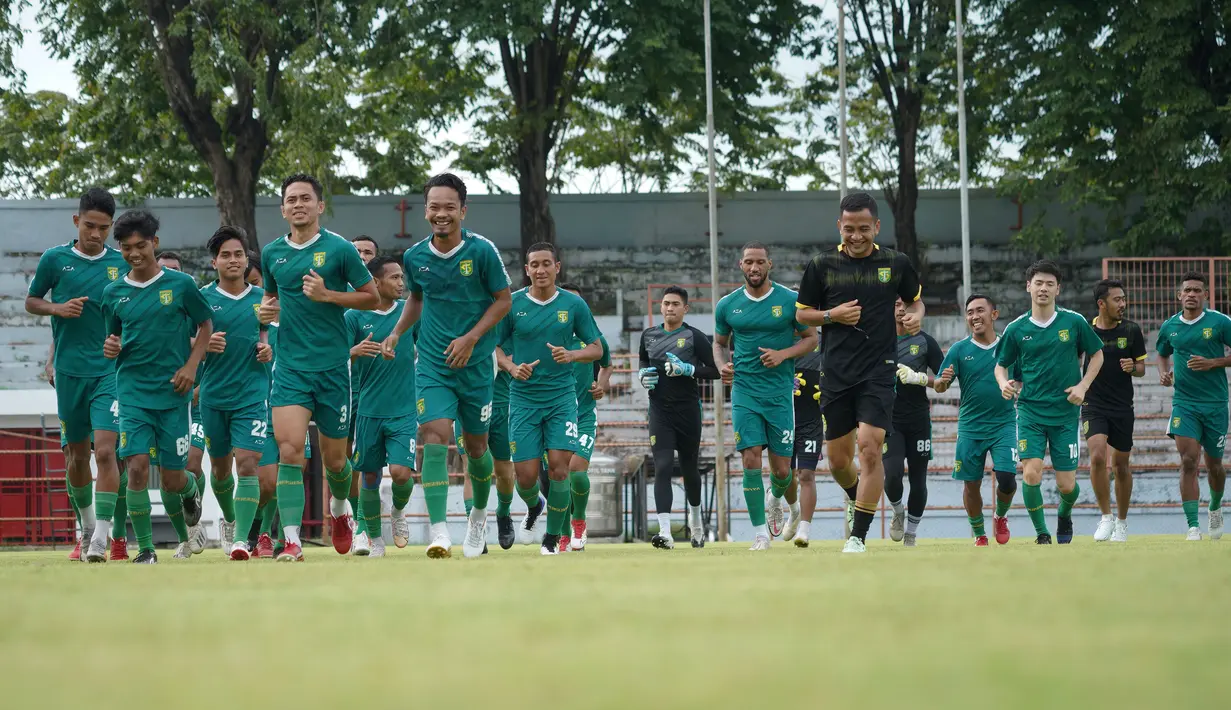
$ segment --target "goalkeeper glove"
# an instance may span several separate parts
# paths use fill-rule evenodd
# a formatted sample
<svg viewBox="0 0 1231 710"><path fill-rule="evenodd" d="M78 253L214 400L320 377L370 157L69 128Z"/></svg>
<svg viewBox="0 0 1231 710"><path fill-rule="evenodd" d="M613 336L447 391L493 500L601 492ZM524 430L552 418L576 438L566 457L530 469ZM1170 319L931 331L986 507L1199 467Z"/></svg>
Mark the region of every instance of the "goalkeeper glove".
<svg viewBox="0 0 1231 710"><path fill-rule="evenodd" d="M665 369L667 376L672 377L680 376L689 377L693 376L695 372L695 366L691 364L683 362L678 356L673 353L668 353Z"/></svg>
<svg viewBox="0 0 1231 710"><path fill-rule="evenodd" d="M652 390L656 387L659 377L655 367L648 367L640 369L638 375L642 385L647 390Z"/></svg>
<svg viewBox="0 0 1231 710"><path fill-rule="evenodd" d="M897 369L897 377L903 384L919 386L926 386L928 381L928 376L922 372L917 372L903 364L898 364Z"/></svg>

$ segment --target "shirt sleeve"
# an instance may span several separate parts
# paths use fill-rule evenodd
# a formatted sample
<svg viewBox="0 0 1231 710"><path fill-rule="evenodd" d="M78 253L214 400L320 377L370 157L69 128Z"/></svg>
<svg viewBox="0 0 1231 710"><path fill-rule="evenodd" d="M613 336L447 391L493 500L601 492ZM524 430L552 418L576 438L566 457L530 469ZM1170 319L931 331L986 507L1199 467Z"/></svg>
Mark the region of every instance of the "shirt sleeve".
<svg viewBox="0 0 1231 710"><path fill-rule="evenodd" d="M115 312L112 298L109 290L105 290L103 296L102 308L104 323L107 335L119 335L121 332L121 323Z"/></svg>
<svg viewBox="0 0 1231 710"><path fill-rule="evenodd" d="M599 367L604 368L612 367L612 360L610 347L604 336L600 335L599 339L602 345L603 354L598 363Z"/></svg>
<svg viewBox="0 0 1231 710"><path fill-rule="evenodd" d="M52 262L55 257L54 252L48 251L40 257L35 274L29 285L28 296L43 299L54 286L58 275Z"/></svg>
<svg viewBox="0 0 1231 710"><path fill-rule="evenodd" d="M797 308L807 308L822 309L827 295L827 287L824 281L822 268L818 264L818 258L814 257L806 266L801 279L800 286L797 296Z"/></svg>
<svg viewBox="0 0 1231 710"><path fill-rule="evenodd" d="M1081 333L1081 338L1080 342L1083 353L1089 357L1102 350L1104 346L1102 340L1095 331L1091 324L1083 317L1077 316L1072 319L1080 322L1079 329Z"/></svg>
<svg viewBox="0 0 1231 710"><path fill-rule="evenodd" d="M711 339L704 333L693 327L694 341L694 353L698 361L695 365L694 378L701 380L715 380L720 376L714 358Z"/></svg>
<svg viewBox="0 0 1231 710"><path fill-rule="evenodd" d="M895 261L895 267L899 273L897 294L907 306L921 299L921 285L918 274L908 256L899 251Z"/></svg>
<svg viewBox="0 0 1231 710"><path fill-rule="evenodd" d="M485 242L486 249L482 250L482 265L483 271L482 276L486 289L493 295L503 290L510 288L511 280L495 245L489 242Z"/></svg>
<svg viewBox="0 0 1231 710"><path fill-rule="evenodd" d="M1139 326L1135 326L1131 335L1129 344L1130 352L1130 356L1136 361L1140 361L1146 359L1147 355L1147 349L1143 332Z"/></svg>
<svg viewBox="0 0 1231 710"><path fill-rule="evenodd" d="M1160 356L1168 357L1172 355L1174 350L1167 334L1169 322L1164 322L1157 339L1156 349Z"/></svg>
<svg viewBox="0 0 1231 710"><path fill-rule="evenodd" d="M212 320L212 310L202 294L195 286L195 284L189 284L183 295L184 308L194 325L198 326L206 321Z"/></svg>
<svg viewBox="0 0 1231 710"><path fill-rule="evenodd" d="M347 331L348 341L351 346L358 344L361 340L358 336L358 322L353 310L347 310L344 315L344 323Z"/></svg>
<svg viewBox="0 0 1231 710"><path fill-rule="evenodd" d="M649 358L645 340L645 336L649 329L643 331L639 344L638 368L644 368L649 366Z"/></svg>
<svg viewBox="0 0 1231 710"><path fill-rule="evenodd" d="M407 249L404 253L402 263L406 287L408 291L417 294L422 293L422 286L417 280L418 275L416 270L412 268L411 257L412 249Z"/></svg>
<svg viewBox="0 0 1231 710"><path fill-rule="evenodd" d="M1018 359L1019 355L1019 348L1010 325L1002 335L996 349L997 364L1008 369L1012 370Z"/></svg>
<svg viewBox="0 0 1231 710"><path fill-rule="evenodd" d="M928 349L927 367L932 370L933 373L937 375L943 370L943 351L935 339L930 334L924 333L924 335Z"/></svg>
<svg viewBox="0 0 1231 710"><path fill-rule="evenodd" d="M938 373L942 372L952 365L954 367L955 375L955 380L960 370L958 355L960 349L960 344L954 344L943 357Z"/></svg>
<svg viewBox="0 0 1231 710"><path fill-rule="evenodd" d="M587 345L601 339L602 335L597 326L592 313L586 304L579 299L574 307L574 333L581 341L586 343Z"/></svg>
<svg viewBox="0 0 1231 710"><path fill-rule="evenodd" d="M715 324L715 336L726 336L730 334L730 327L727 321L726 313L726 309L724 301L720 300L715 310L714 320Z"/></svg>
<svg viewBox="0 0 1231 710"><path fill-rule="evenodd" d="M278 290L276 279L273 273L272 264L268 249L261 252L261 265L263 280L263 288L266 294L276 297Z"/></svg>
<svg viewBox="0 0 1231 710"><path fill-rule="evenodd" d="M357 290L372 280L372 275L356 249L350 246L340 250L343 255L343 274L346 282Z"/></svg>

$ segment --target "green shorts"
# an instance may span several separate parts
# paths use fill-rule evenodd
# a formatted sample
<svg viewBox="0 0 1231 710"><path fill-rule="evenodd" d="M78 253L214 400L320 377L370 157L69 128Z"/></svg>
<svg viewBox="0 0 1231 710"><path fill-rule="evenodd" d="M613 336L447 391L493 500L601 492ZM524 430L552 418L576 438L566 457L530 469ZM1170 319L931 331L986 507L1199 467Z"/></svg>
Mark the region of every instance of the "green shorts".
<svg viewBox="0 0 1231 710"><path fill-rule="evenodd" d="M956 442L953 473L953 479L965 481L978 481L983 479L987 455L991 456L994 472L1015 473L1018 458L1016 428L1016 423L1007 423L997 435L984 438L976 437L963 437L960 432Z"/></svg>
<svg viewBox="0 0 1231 710"><path fill-rule="evenodd" d="M343 439L347 438L351 407L350 378L347 364L343 364L332 369L318 372L306 372L275 366L273 374L273 386L269 404L271 408L290 406L300 406L310 411L321 435L333 439Z"/></svg>
<svg viewBox="0 0 1231 710"><path fill-rule="evenodd" d="M507 404L497 404L493 403L492 416L489 423L488 438L488 445L494 460L501 461L511 461L509 433L509 410ZM454 420L454 433L459 455L465 452L462 425L460 421Z"/></svg>
<svg viewBox="0 0 1231 710"><path fill-rule="evenodd" d="M424 423L444 419L460 422L464 432L474 434L488 433L493 413L492 392L494 380L493 359L489 357L478 361L473 361L462 369L450 369L442 364L426 366L421 357L416 372L416 408L418 421Z"/></svg>
<svg viewBox="0 0 1231 710"><path fill-rule="evenodd" d="M578 417L578 438L576 455L588 462L592 457L597 429L597 418L596 411L591 411Z"/></svg>
<svg viewBox="0 0 1231 710"><path fill-rule="evenodd" d="M359 392L352 383L349 413L348 422L348 439L353 440L356 428L356 423L358 416L357 412L358 408Z"/></svg>
<svg viewBox="0 0 1231 710"><path fill-rule="evenodd" d="M1223 456L1228 425L1228 410L1226 405L1206 405L1174 402L1168 429L1168 436L1173 438L1178 437L1190 438L1198 441L1207 455L1218 458Z"/></svg>
<svg viewBox="0 0 1231 710"><path fill-rule="evenodd" d="M1019 411L1017 422L1017 450L1019 460L1043 459L1045 454L1050 453L1051 467L1056 471L1069 472L1077 470L1080 453L1080 419L1075 416L1070 422L1062 424L1047 424L1035 422Z"/></svg>
<svg viewBox="0 0 1231 710"><path fill-rule="evenodd" d="M146 454L164 470L184 470L190 445L189 404L180 406L161 410L147 409L132 405L125 405L120 408L120 435L118 455L123 458Z"/></svg>
<svg viewBox="0 0 1231 710"><path fill-rule="evenodd" d="M114 374L86 378L60 374L55 377L55 391L63 443L88 441L95 430L119 432L119 409L116 397L116 384Z"/></svg>
<svg viewBox="0 0 1231 710"><path fill-rule="evenodd" d="M578 447L578 429L575 397L571 396L549 405L528 405L511 404L509 422L511 460L515 462L539 459L546 451L555 450L575 452Z"/></svg>
<svg viewBox="0 0 1231 710"><path fill-rule="evenodd" d="M356 471L372 473L382 471L386 465L407 467L416 470L416 441L418 422L414 415L398 417L357 417L356 423L352 464Z"/></svg>
<svg viewBox="0 0 1231 710"><path fill-rule="evenodd" d="M221 458L231 454L234 449L257 452L264 452L268 440L273 438L266 403L263 401L240 408L231 410L221 410L206 406L201 407L202 419L200 423L204 429L204 444L211 458ZM193 424L194 432L198 424L195 420Z"/></svg>
<svg viewBox="0 0 1231 710"><path fill-rule="evenodd" d="M193 448L204 451L207 446L207 439L204 426L204 418L198 401L190 405L191 434L190 445Z"/></svg>
<svg viewBox="0 0 1231 710"><path fill-rule="evenodd" d="M737 452L750 448L767 446L774 455L790 458L794 450L794 407L791 393L788 389L786 396L774 398L762 398L754 408L743 403L732 405L732 418Z"/></svg>

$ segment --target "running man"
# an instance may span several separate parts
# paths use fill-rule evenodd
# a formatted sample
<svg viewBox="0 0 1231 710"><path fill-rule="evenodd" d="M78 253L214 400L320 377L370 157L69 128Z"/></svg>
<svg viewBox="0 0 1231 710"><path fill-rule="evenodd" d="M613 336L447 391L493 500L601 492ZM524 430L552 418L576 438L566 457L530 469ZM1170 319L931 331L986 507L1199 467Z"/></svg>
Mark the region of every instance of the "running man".
<svg viewBox="0 0 1231 710"><path fill-rule="evenodd" d="M735 444L742 457L744 494L754 532L753 551L768 550L773 536L782 533L786 506L784 498L793 480L791 466L795 428L793 399L794 359L812 351L818 343L814 329L795 320L793 310L797 293L770 280L772 265L766 245L752 241L743 247L739 265L745 281L744 287L723 297L715 307L714 358L724 383L732 385L731 402ZM767 526L766 500L762 470L762 450L768 446L771 471L770 522Z"/></svg>
<svg viewBox="0 0 1231 710"><path fill-rule="evenodd" d="M277 501L286 545L276 559L280 561L303 561L299 531L305 504L303 477L306 438L310 420L317 423L321 453L331 495L329 507L333 548L340 554L349 553L353 539L348 498L351 476L347 438L350 416L349 348L344 315L347 309L370 310L380 301L370 274L353 246L340 236L320 227L320 216L324 213L323 190L316 178L302 173L288 176L281 184L281 211L292 231L268 245L262 253L262 270L266 285L260 318L265 325L279 320L277 349L280 355L274 368L271 401L275 435L279 450Z"/></svg>
<svg viewBox="0 0 1231 710"><path fill-rule="evenodd" d="M1200 494L1199 471L1199 455L1204 451L1210 491L1208 515L1208 532L1211 539L1220 539L1223 529L1222 500L1226 475L1222 461L1228 424L1228 389L1225 368L1231 365L1231 358L1225 357L1225 346L1231 346L1231 322L1226 315L1204 306L1209 302L1207 278L1199 272L1189 272L1183 276L1178 295L1183 310L1164 322L1158 338L1160 384L1174 386L1173 405L1167 434L1174 439L1180 458L1181 478L1180 487L1182 503L1188 526L1187 541L1201 541L1198 512Z"/></svg>
<svg viewBox="0 0 1231 710"><path fill-rule="evenodd" d="M702 482L698 464L702 427L702 407L699 381L718 379L719 373L714 361L712 342L706 334L686 323L684 319L689 311L687 291L679 286L669 286L664 291L659 305L663 323L646 329L641 335L638 378L648 392L649 405L648 424L655 474L654 492L659 531L650 541L658 549L674 549L670 518L673 505L673 489L671 478L677 451L685 490L689 534L693 548L705 547L705 531L702 519Z"/></svg>
<svg viewBox="0 0 1231 710"><path fill-rule="evenodd" d="M895 306L895 318L897 326L897 379L892 430L886 438L882 456L885 473L885 492L893 511L890 528L890 539L907 547L915 547L917 529L927 504L927 473L932 454L930 406L926 392L926 388L934 388L936 378L926 373L940 374L944 353L933 337L924 331L909 334L903 324L905 305L899 297ZM909 476L910 492L905 510L902 503L904 474Z"/></svg>
<svg viewBox="0 0 1231 710"><path fill-rule="evenodd" d="M1128 301L1123 283L1116 280L1102 280L1095 286L1094 297L1098 313L1091 325L1103 343L1104 365L1091 384L1082 408L1082 431L1089 451L1091 483L1102 517L1094 534L1095 542L1127 542L1127 521L1133 484L1130 462L1135 419L1133 377L1144 377L1147 353L1144 335L1139 325L1123 318ZM1109 459L1114 470L1118 517L1113 517L1110 510L1110 481L1108 473Z"/></svg>
<svg viewBox="0 0 1231 710"><path fill-rule="evenodd" d="M187 558L204 550L205 534L199 523L188 525L186 519L200 520L199 497L194 476L184 473L190 439L189 406L196 373L212 334L211 310L190 275L160 267L155 260L160 222L150 212L133 209L115 220L114 236L130 269L130 273L106 286L102 300L107 336L103 348L104 357L116 360L116 381L120 418L119 455L125 459L128 473L128 507L140 550L133 563L156 564L148 483L151 458L159 462L161 481L161 499L179 540L175 558ZM96 535L90 545L90 557L104 555L106 541Z"/></svg>
<svg viewBox="0 0 1231 710"><path fill-rule="evenodd" d="M976 546L987 546L981 487L987 459L990 455L997 484L995 513L993 518L995 540L1002 545L1009 541L1010 535L1006 517L1017 489L1016 476L1017 455L1016 416L1013 400L1003 397L995 376L996 360L995 352L999 341L994 325L1000 315L992 298L983 294L971 294L965 303L965 320L972 335L951 346L940 367L941 375L935 379L934 390L944 394L956 380L961 388L958 421L958 433L954 459L953 478L963 482L963 501ZM1020 371L1015 371L1014 386L1020 379Z"/></svg>
<svg viewBox="0 0 1231 710"><path fill-rule="evenodd" d="M1073 533L1071 513L1081 491L1075 477L1080 453L1079 408L1103 364L1103 344L1089 323L1080 314L1057 306L1055 300L1060 291L1060 269L1054 262L1043 260L1033 264L1026 272L1026 289L1031 297L1031 310L1009 324L998 343L995 376L1005 400L1017 399L1017 435L1018 453L1023 465L1023 500L1036 531L1036 544L1052 544L1052 539L1045 520L1041 487L1044 456L1049 453L1060 496L1056 540L1060 544L1070 544ZM1023 384L1020 388L1008 373L1020 367ZM1081 358L1088 356L1086 371L1082 376Z"/></svg>
<svg viewBox="0 0 1231 710"><path fill-rule="evenodd" d="M354 468L362 474L363 485L360 495L361 515L371 542L370 553L357 550L356 554L384 557L380 488L384 467L388 464L392 481L391 525L394 544L401 549L409 543L409 531L404 512L413 491L412 471L416 468L417 415L415 409L415 349L412 338L398 349L394 358L387 360L381 357L381 344L397 323L406 304L401 298L404 292L404 279L400 258L389 256L377 256L367 262L381 300L374 311L348 310L346 317L352 360L352 378L359 394L356 418Z"/></svg>
<svg viewBox="0 0 1231 710"><path fill-rule="evenodd" d="M901 322L907 333L918 333L925 310L921 297L922 290L915 268L904 254L875 244L880 228L877 203L868 193L850 193L841 202L838 223L841 243L816 255L805 268L800 287L797 320L805 325L820 326L825 370L821 383L821 407L826 420L826 436L831 472L850 500L855 500L851 534L844 547L843 553L864 553L866 537L884 488L883 448L886 432L892 424L896 362L895 302L899 297L907 307ZM854 462L857 443L860 465Z"/></svg>
<svg viewBox="0 0 1231 710"><path fill-rule="evenodd" d="M363 523L363 516L360 506L360 477L352 476L351 487L348 498L352 512L352 524L355 530L351 553L358 556L367 556L372 550L372 542ZM347 451L354 455L354 441L360 388L355 378L354 367L352 363L351 374L351 390L350 409L351 415L349 419ZM366 267L378 254L379 248L374 238L367 235L360 235L350 240Z"/></svg>
<svg viewBox="0 0 1231 710"><path fill-rule="evenodd" d="M244 281L248 268L246 233L240 227L222 226L207 241L218 280L200 290L211 309L214 331L208 340L199 393L204 442L211 460L211 487L223 513L220 535L223 553L236 561L247 561L252 554L246 539L255 519L263 488L271 491L276 484L276 469L271 480L259 481L259 466L269 438L268 423L269 368L273 351L268 344L267 327L260 324L258 314L265 291ZM238 475L238 484L232 474L232 467Z"/></svg>
<svg viewBox="0 0 1231 710"><path fill-rule="evenodd" d="M822 444L824 440L824 418L819 406L822 369L821 347L819 341L817 346L810 352L795 360L794 414L795 424L794 448L791 466L794 473L793 487L797 487L797 502L783 533L783 539L793 541L796 547L808 548L810 538L810 527L816 507L816 490L815 475L822 456Z"/></svg>
<svg viewBox="0 0 1231 710"><path fill-rule="evenodd" d="M119 424L114 362L97 357L107 336L103 310L103 289L130 271L120 252L106 245L115 211L115 201L107 191L94 187L83 193L73 220L78 235L72 242L47 250L40 259L25 301L25 308L31 315L51 317L54 365L50 380L55 389L62 444L66 460L67 491L82 534L69 558L97 562L106 561L108 536L114 534L117 542L113 559L127 559L126 544L119 546L124 539L126 514L117 503L127 482L116 461L116 443ZM98 477L96 490L90 465L91 439Z"/></svg>
<svg viewBox="0 0 1231 710"><path fill-rule="evenodd" d="M474 496L463 553L467 558L481 556L486 540L486 520L494 465L487 441L493 413L492 394L496 334L491 331L510 310L509 279L496 246L487 239L462 227L466 214L466 186L459 177L446 173L431 178L424 187L425 215L433 234L405 251L403 266L410 297L394 329L382 345L382 356L393 359L400 337L419 321L416 405L424 451L421 476L431 527L427 556L438 559L452 556L446 519L448 492L447 456L455 419L460 419Z"/></svg>

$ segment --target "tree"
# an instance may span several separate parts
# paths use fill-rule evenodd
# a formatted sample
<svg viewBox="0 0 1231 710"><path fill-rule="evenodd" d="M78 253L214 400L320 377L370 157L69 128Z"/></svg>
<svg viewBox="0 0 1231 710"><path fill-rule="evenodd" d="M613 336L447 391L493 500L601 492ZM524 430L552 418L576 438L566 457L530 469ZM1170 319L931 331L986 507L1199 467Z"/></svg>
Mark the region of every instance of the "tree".
<svg viewBox="0 0 1231 710"><path fill-rule="evenodd" d="M1045 203L1058 199L1083 215L1081 233L1069 234L1043 226L1043 212L1021 232L1021 241L1040 251L1053 251L1076 244L1085 236L1109 240L1119 253L1142 256L1162 254L1224 254L1231 245L1227 206L1231 191L1231 53L1226 41L1231 22L1231 4L1215 0L1146 0L1130 3L1101 0L1079 3L1056 0L987 0L984 8L993 21L998 66L1013 89L1004 105L1000 130L1006 138L1020 142L1020 157L1005 176L1002 187L1030 202Z"/></svg>

